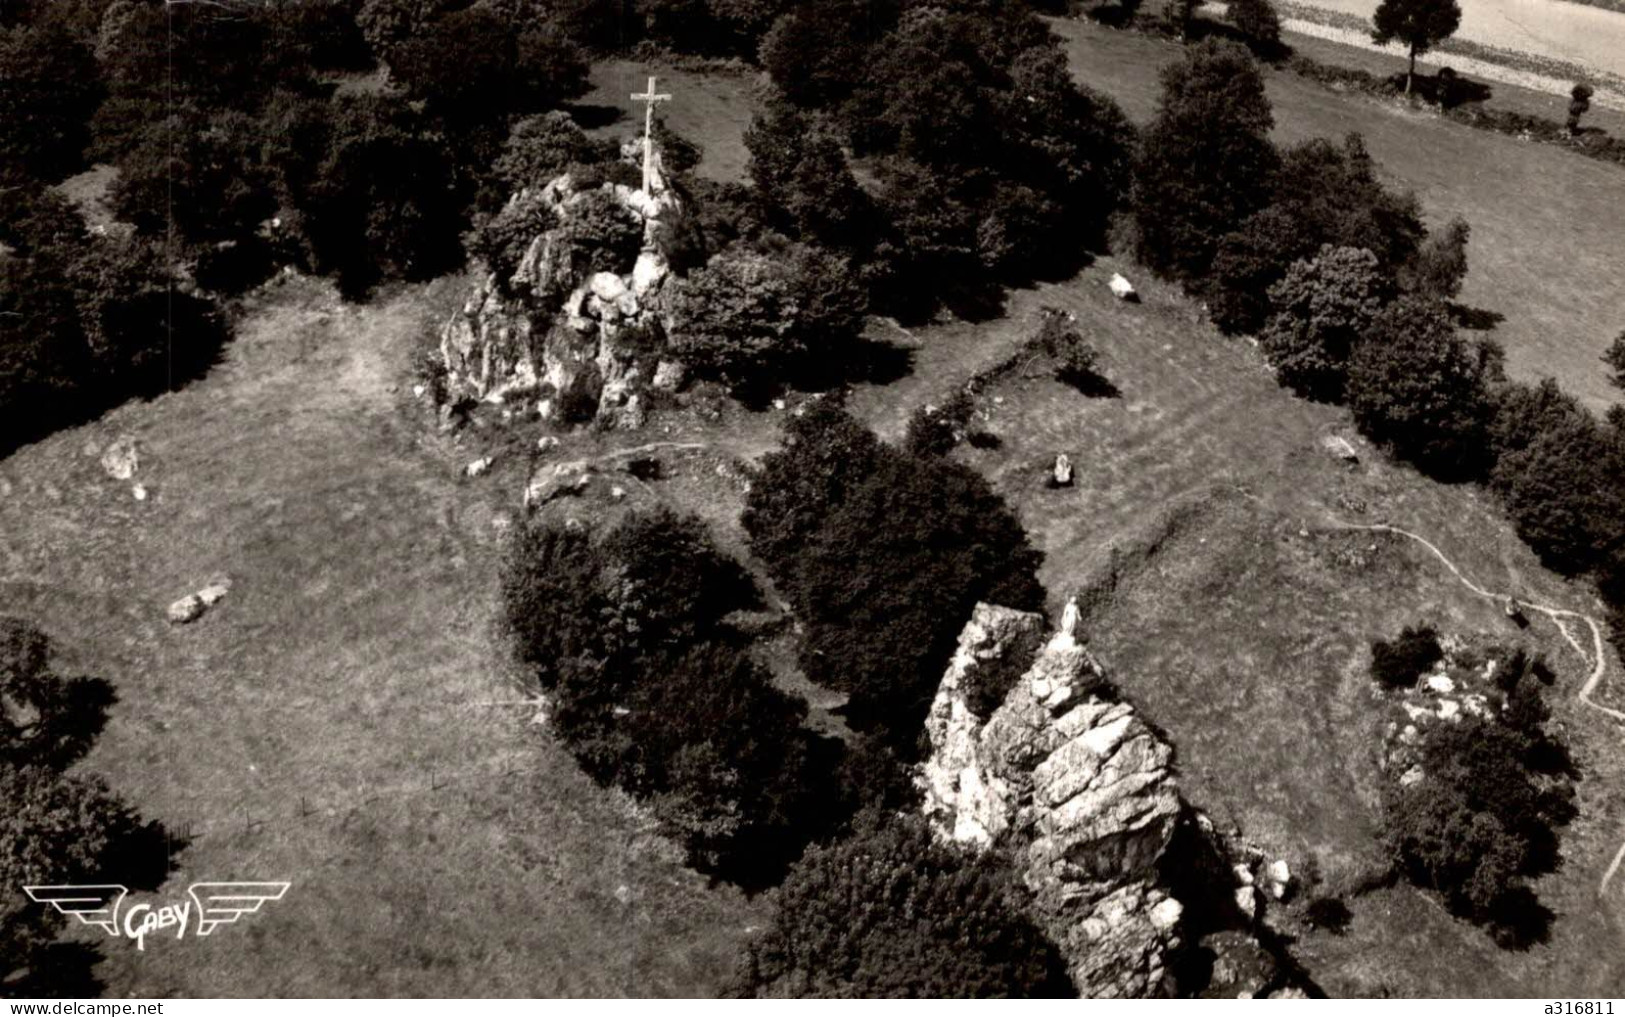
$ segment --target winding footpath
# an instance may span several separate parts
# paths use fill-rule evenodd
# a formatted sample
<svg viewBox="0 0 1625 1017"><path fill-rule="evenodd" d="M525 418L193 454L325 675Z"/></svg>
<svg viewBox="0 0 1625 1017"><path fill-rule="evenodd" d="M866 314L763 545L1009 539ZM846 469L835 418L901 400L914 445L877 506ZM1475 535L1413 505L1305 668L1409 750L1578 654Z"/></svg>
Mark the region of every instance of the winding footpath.
<svg viewBox="0 0 1625 1017"><path fill-rule="evenodd" d="M1523 609L1548 616L1578 655L1593 670L1577 695L1578 701L1585 706L1616 721L1625 722L1625 713L1595 702L1592 696L1607 672L1607 659L1601 625L1594 617L1573 610L1539 604L1518 602ZM1388 524L1359 524L1334 519L1335 528L1397 534L1420 544L1437 557L1461 583L1477 595L1493 600L1501 600L1511 595L1489 590L1473 582L1434 544L1418 534ZM1625 862L1625 843L1622 843L1602 877L1599 886L1599 896L1606 895L1610 884ZM1593 648L1589 655L1566 623L1566 619L1578 619L1586 623L1591 632Z"/></svg>

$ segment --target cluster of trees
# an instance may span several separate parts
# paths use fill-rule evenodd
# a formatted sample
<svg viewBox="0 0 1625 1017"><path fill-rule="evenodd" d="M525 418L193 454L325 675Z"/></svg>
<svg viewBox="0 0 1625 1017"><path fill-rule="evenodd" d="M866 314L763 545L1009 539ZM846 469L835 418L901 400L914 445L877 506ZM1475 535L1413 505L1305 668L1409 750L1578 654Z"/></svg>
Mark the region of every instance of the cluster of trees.
<svg viewBox="0 0 1625 1017"><path fill-rule="evenodd" d="M953 461L885 445L831 399L811 403L786 421L783 447L765 457L750 492L743 521L751 546L803 626L799 661L809 679L850 696L844 712L853 727L875 733L902 752L913 752L926 711L958 634L975 603L983 600L1030 611L1042 609L1043 591L1035 576L1041 557L1006 504L976 472Z"/></svg>
<svg viewBox="0 0 1625 1017"><path fill-rule="evenodd" d="M1051 998L1075 995L1058 952L1024 912L1026 892L996 853L978 855L935 839L921 817L865 813L848 839L808 850L778 891L775 917L750 943L730 994L747 998Z"/></svg>
<svg viewBox="0 0 1625 1017"><path fill-rule="evenodd" d="M1559 862L1558 830L1573 818L1575 769L1565 746L1548 731L1550 715L1543 693L1554 677L1544 662L1519 651L1498 670L1488 717L1467 713L1455 721L1426 726L1415 757L1421 777L1410 784L1394 784L1385 792L1384 834L1396 865L1415 884L1438 892L1453 911L1488 926L1500 941L1513 946L1542 936L1548 916L1526 883L1529 878L1551 871Z"/></svg>
<svg viewBox="0 0 1625 1017"><path fill-rule="evenodd" d="M728 623L730 615L759 605L759 594L745 569L718 551L701 521L664 510L634 511L601 531L544 521L524 528L513 546L502 578L507 621L517 652L548 696L553 727L591 776L647 800L667 831L685 845L696 864L747 882L791 857L813 836L825 833L840 796L833 786L840 747L815 736L803 726L806 704L774 687L764 669L749 653L749 639Z"/></svg>
<svg viewBox="0 0 1625 1017"><path fill-rule="evenodd" d="M228 332L216 303L176 278L159 243L139 236L92 236L79 212L54 192L33 181L0 189L0 403L0 454L55 428L90 417L131 396L152 396L201 373L212 363Z"/></svg>
<svg viewBox="0 0 1625 1017"><path fill-rule="evenodd" d="M903 315L927 314L945 300L957 310L981 311L998 304L1001 286L1046 275L1065 276L1100 236L1126 184L1132 129L1114 102L1073 82L1057 40L1025 4L955 2L921 5L874 0L845 0L832 4L797 4L778 19L761 43L760 57L778 93L755 119L746 138L756 199L770 225L796 241L819 244L849 259L878 307Z"/></svg>
<svg viewBox="0 0 1625 1017"><path fill-rule="evenodd" d="M155 889L168 866L161 828L143 822L98 776L64 772L90 748L112 699L110 686L96 678L63 678L51 668L51 643L36 628L15 619L0 618L0 815L0 877L8 891L0 896L0 984L22 995L81 995L91 986L82 956L72 968L53 957L51 947L65 920L54 909L34 904L20 890L21 886L119 882L139 889Z"/></svg>

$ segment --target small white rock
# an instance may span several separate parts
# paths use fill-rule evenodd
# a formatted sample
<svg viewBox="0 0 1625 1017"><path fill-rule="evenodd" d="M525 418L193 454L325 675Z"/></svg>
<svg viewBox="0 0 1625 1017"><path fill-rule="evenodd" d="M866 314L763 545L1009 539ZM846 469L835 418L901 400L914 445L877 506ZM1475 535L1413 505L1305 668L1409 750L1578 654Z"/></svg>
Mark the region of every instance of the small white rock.
<svg viewBox="0 0 1625 1017"><path fill-rule="evenodd" d="M1455 682L1444 673L1437 673L1427 677L1426 682L1428 689L1441 694L1449 694L1455 692Z"/></svg>
<svg viewBox="0 0 1625 1017"><path fill-rule="evenodd" d="M476 459L466 465L465 470L465 475L471 478L476 478L485 474L490 468L494 460L493 457L487 456Z"/></svg>
<svg viewBox="0 0 1625 1017"><path fill-rule="evenodd" d="M148 497L149 493L148 489L142 484L138 483L132 486L131 491L133 498L139 502L145 501Z"/></svg>

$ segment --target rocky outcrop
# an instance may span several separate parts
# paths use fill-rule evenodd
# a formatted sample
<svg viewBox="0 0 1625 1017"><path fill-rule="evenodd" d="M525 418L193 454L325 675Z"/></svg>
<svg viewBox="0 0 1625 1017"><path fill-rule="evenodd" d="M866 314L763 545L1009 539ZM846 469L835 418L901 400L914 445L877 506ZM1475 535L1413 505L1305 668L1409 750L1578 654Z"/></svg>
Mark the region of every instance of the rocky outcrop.
<svg viewBox="0 0 1625 1017"><path fill-rule="evenodd" d="M609 181L594 188L579 188L570 174L561 175L536 194L523 190L510 198L510 207L539 202L559 223L532 238L508 279L489 273L474 286L466 301L441 330L439 353L448 401L532 401L540 419L566 422L590 419L610 428L641 427L647 412L647 391L658 377L664 381L682 373L662 360L668 323L665 292L671 271L657 240L663 226L682 213L679 202L658 171L658 160L649 191ZM625 272L595 271L571 236L570 217L596 194L608 195L614 205L641 224L645 243Z"/></svg>
<svg viewBox="0 0 1625 1017"><path fill-rule="evenodd" d="M1158 869L1185 808L1170 770L1172 749L1124 703L1115 700L1096 661L1066 627L1046 638L1041 615L981 604L963 631L954 658L934 700L926 727L933 751L920 770L927 814L940 835L984 849L997 845L1010 852L1033 897L1036 917L1065 955L1079 993L1092 997L1163 996L1171 991L1170 960L1180 946L1182 905L1162 883ZM967 690L993 680L1005 684L1020 669L1001 705L985 721L971 712Z"/></svg>

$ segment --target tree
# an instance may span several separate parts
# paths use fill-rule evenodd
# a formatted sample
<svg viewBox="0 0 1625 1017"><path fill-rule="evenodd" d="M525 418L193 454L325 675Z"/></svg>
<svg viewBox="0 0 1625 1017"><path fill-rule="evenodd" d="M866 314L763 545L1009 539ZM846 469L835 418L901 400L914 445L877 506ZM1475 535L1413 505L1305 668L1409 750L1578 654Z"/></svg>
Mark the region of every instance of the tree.
<svg viewBox="0 0 1625 1017"><path fill-rule="evenodd" d="M1613 386L1625 392L1625 331L1615 338L1601 358L1610 370L1610 381Z"/></svg>
<svg viewBox="0 0 1625 1017"><path fill-rule="evenodd" d="M1162 94L1155 119L1141 137L1132 204L1141 239L1141 257L1158 273L1190 284L1208 274L1220 239L1266 203L1269 177L1278 158L1267 137L1274 121L1256 64L1243 47L1209 40L1184 52L1181 60L1162 70Z"/></svg>
<svg viewBox="0 0 1625 1017"><path fill-rule="evenodd" d="M564 112L557 110L521 118L513 123L502 151L493 168L493 174L505 189L502 198L521 188L544 186L573 165L599 163L615 158L617 154L615 143L591 138Z"/></svg>
<svg viewBox="0 0 1625 1017"><path fill-rule="evenodd" d="M1281 52L1281 21L1273 4L1268 0L1232 0L1229 7L1229 18L1252 50L1263 59L1275 56Z"/></svg>
<svg viewBox="0 0 1625 1017"><path fill-rule="evenodd" d="M783 99L769 103L754 115L743 139L750 156L748 170L757 195L773 225L793 238L851 253L863 252L874 242L873 204L854 178L838 138L819 116L806 114Z"/></svg>
<svg viewBox="0 0 1625 1017"><path fill-rule="evenodd" d="M557 214L536 189L516 193L497 213L488 216L478 215L464 245L472 256L478 257L495 276L497 285L506 291L521 259L531 243L548 230L557 226Z"/></svg>
<svg viewBox="0 0 1625 1017"><path fill-rule="evenodd" d="M1039 608L1044 594L1035 577L1041 554L1031 546L1017 518L977 473L950 460L921 460L878 443L841 411L824 409L812 424L804 421L789 427L784 448L767 456L753 485L743 519L755 553L764 560L806 629L799 654L803 670L814 681L850 695L845 715L857 729L881 731L898 748L911 748L955 640L974 604L983 600L1023 609Z"/></svg>
<svg viewBox="0 0 1625 1017"><path fill-rule="evenodd" d="M1269 292L1274 311L1258 338L1281 382L1306 397L1336 402L1342 398L1349 355L1391 297L1391 286L1379 271L1376 256L1366 249L1325 246L1313 260L1296 262Z"/></svg>
<svg viewBox="0 0 1625 1017"><path fill-rule="evenodd" d="M39 630L17 619L0 617L0 765L39 765L61 770L88 751L112 700L111 686L104 681L82 677L65 679L51 668L51 644Z"/></svg>
<svg viewBox="0 0 1625 1017"><path fill-rule="evenodd" d="M1230 333L1257 331L1271 311L1267 293L1293 263L1314 258L1323 245L1367 249L1375 255L1383 276L1392 276L1413 259L1426 233L1414 195L1384 188L1361 136L1351 133L1339 144L1319 138L1285 149L1269 187L1269 204L1221 240L1205 291L1214 322Z"/></svg>
<svg viewBox="0 0 1625 1017"><path fill-rule="evenodd" d="M1581 133L1580 124L1581 118L1589 111L1594 90L1591 85L1581 82L1574 85L1571 91L1571 101L1568 108L1566 126L1570 135L1577 135Z"/></svg>
<svg viewBox="0 0 1625 1017"><path fill-rule="evenodd" d="M30 178L54 181L79 169L89 139L88 120L104 96L99 70L88 48L57 27L43 26L0 29L0 187Z"/></svg>
<svg viewBox="0 0 1625 1017"><path fill-rule="evenodd" d="M919 817L868 815L849 839L813 848L796 864L778 893L773 917L767 928L751 940L730 994L747 997L925 998L1051 997L1073 995L1057 950L1024 912L1025 894L994 854L975 856L959 846L940 843Z"/></svg>
<svg viewBox="0 0 1625 1017"><path fill-rule="evenodd" d="M806 108L834 109L848 98L860 76L858 69L867 66L871 47L896 26L902 4L897 0L832 0L828 2L794 5L774 23L762 40L759 48L760 60L779 90L795 105Z"/></svg>
<svg viewBox="0 0 1625 1017"><path fill-rule="evenodd" d="M674 353L699 370L715 374L741 386L773 382L806 365L807 358L815 354L839 359L841 349L854 341L862 321L865 299L853 284L844 262L809 246L794 245L777 252L735 244L683 279L671 303L671 347Z"/></svg>
<svg viewBox="0 0 1625 1017"><path fill-rule="evenodd" d="M581 53L551 21L543 19L514 26L490 10L479 5L438 15L389 51L391 74L403 83L412 96L425 102L434 114L453 125L504 120L510 114L543 111L586 92L586 63Z"/></svg>
<svg viewBox="0 0 1625 1017"><path fill-rule="evenodd" d="M1625 458L1620 441L1586 412L1541 430L1524 447L1505 451L1495 465L1492 477L1518 532L1550 568L1568 574L1584 573L1607 561L1613 553L1625 547L1625 485L1619 481Z"/></svg>
<svg viewBox="0 0 1625 1017"><path fill-rule="evenodd" d="M1432 474L1449 477L1472 477L1482 471L1485 429L1490 415L1487 386L1500 367L1493 347L1481 344L1474 348L1460 338L1443 305L1407 296L1390 305L1379 315L1366 339L1356 345L1350 363L1346 392L1357 423L1370 438L1388 445Z"/></svg>
<svg viewBox="0 0 1625 1017"><path fill-rule="evenodd" d="M1412 92L1417 57L1426 53L1437 43L1454 34L1459 27L1462 11L1456 0L1382 0L1374 14L1372 38L1380 46L1397 40L1408 47L1409 61L1406 79L1406 95Z"/></svg>
<svg viewBox="0 0 1625 1017"><path fill-rule="evenodd" d="M1431 725L1424 737L1417 762L1423 777L1410 785L1391 787L1385 797L1384 836L1402 872L1416 884L1439 892L1454 912L1498 927L1514 937L1532 920L1532 899L1522 884L1523 878L1550 871L1557 859L1557 829L1574 817L1572 780L1537 781L1531 771L1532 752L1545 737L1500 721L1467 715L1458 722Z"/></svg>
<svg viewBox="0 0 1625 1017"><path fill-rule="evenodd" d="M258 118L230 109L210 115L188 106L167 117L159 118L133 136L133 145L120 161L120 171L111 193L112 204L120 218L130 222L144 235L161 236L172 226L183 240L211 244L251 236L262 221L273 216L277 205L259 156L263 125Z"/></svg>
<svg viewBox="0 0 1625 1017"><path fill-rule="evenodd" d="M444 142L404 100L380 96L337 96L332 105L323 153L306 194L298 197L318 271L333 273L346 296L362 296L381 280L430 278L461 260L462 208L454 189L455 168L449 163Z"/></svg>
<svg viewBox="0 0 1625 1017"><path fill-rule="evenodd" d="M1444 301L1453 300L1459 293L1468 269L1467 246L1470 235L1470 227L1466 220L1457 215L1442 230L1430 235L1401 273L1401 285L1410 292L1426 297Z"/></svg>

